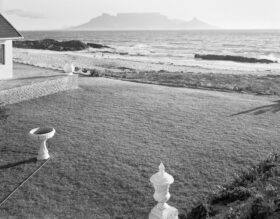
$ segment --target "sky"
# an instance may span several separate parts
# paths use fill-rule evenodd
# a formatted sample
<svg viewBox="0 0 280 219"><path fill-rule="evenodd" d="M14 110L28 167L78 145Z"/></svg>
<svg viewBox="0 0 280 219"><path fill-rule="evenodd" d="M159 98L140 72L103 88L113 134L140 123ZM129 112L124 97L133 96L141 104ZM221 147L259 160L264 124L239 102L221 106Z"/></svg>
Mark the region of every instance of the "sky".
<svg viewBox="0 0 280 219"><path fill-rule="evenodd" d="M144 12L158 12L173 19L180 19L188 21L195 17L212 25L228 29L280 29L280 0L0 0L0 4L2 12L17 29L22 30L45 30L58 29L76 26L89 21L91 19L104 13L108 13L112 15L119 13L135 12L139 13Z"/></svg>

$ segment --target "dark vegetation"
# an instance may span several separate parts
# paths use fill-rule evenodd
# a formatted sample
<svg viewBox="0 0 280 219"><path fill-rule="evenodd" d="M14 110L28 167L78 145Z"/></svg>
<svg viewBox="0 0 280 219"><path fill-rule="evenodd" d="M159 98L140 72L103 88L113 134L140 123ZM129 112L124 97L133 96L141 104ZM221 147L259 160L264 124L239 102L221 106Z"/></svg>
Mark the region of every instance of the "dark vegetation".
<svg viewBox="0 0 280 219"><path fill-rule="evenodd" d="M9 111L8 108L6 108L1 102L0 104L0 125L4 124L7 120L9 116L8 111Z"/></svg>
<svg viewBox="0 0 280 219"><path fill-rule="evenodd" d="M268 64L273 63L277 63L277 61L275 61L267 59L261 59L245 57L241 56L223 55L218 55L208 54L204 55L200 54L195 54L194 58L198 58L206 60L212 60L229 61L233 61L247 63L263 63Z"/></svg>
<svg viewBox="0 0 280 219"><path fill-rule="evenodd" d="M83 50L89 48L94 48L99 49L104 48L108 48L110 47L104 45L91 43L85 43L81 41L77 40L65 41L58 41L51 39L45 39L41 40L37 40L31 41L32 40L20 41L14 41L12 46L16 48L33 49L51 50L56 51L78 51Z"/></svg>
<svg viewBox="0 0 280 219"><path fill-rule="evenodd" d="M219 187L218 191L213 192L204 203L199 203L186 215L181 214L179 218L182 219L204 219L208 218L235 219L280 219L280 198L279 194L280 188L280 155L276 154L271 154L266 160L253 167L247 171L242 172L240 175L237 175L234 181L228 184Z"/></svg>

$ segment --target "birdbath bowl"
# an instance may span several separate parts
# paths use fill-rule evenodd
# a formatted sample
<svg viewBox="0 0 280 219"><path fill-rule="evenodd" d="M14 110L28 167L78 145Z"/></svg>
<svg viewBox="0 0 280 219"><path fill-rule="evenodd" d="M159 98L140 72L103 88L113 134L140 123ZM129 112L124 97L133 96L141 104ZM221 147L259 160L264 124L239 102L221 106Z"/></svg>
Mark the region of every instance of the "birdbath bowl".
<svg viewBox="0 0 280 219"><path fill-rule="evenodd" d="M46 144L47 140L53 137L55 133L55 129L53 128L46 127L42 128L38 127L38 128L33 129L29 132L29 136L34 140L39 140L41 143L37 157L37 160L45 160L49 158L50 157L48 151Z"/></svg>

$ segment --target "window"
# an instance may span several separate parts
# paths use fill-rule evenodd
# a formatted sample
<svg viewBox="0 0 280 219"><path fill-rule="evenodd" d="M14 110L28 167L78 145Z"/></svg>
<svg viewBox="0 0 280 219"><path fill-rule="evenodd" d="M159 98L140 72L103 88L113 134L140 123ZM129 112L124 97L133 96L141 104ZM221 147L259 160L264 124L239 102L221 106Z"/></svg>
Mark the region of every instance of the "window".
<svg viewBox="0 0 280 219"><path fill-rule="evenodd" d="M0 44L0 66L1 64L4 65L5 63L5 45L4 44Z"/></svg>

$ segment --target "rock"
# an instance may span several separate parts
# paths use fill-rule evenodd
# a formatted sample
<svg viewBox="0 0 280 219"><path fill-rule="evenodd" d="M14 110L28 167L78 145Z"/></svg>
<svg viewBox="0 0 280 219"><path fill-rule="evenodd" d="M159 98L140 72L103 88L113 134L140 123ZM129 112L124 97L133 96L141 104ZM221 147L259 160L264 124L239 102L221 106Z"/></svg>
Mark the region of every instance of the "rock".
<svg viewBox="0 0 280 219"><path fill-rule="evenodd" d="M50 50L57 51L78 51L86 49L90 47L95 48L110 48L108 47L103 45L90 43L87 44L83 42L78 40L62 41L57 41L53 39L45 39L41 40L36 40L32 41L28 40L22 41L15 41L13 42L13 46L17 48L34 49Z"/></svg>
<svg viewBox="0 0 280 219"><path fill-rule="evenodd" d="M43 39L45 40L41 40L29 41L30 40L22 41L15 41L13 42L13 46L17 48L36 49L50 50L59 51L76 51L83 50L87 48L87 45L84 43L80 41L76 40L66 41L62 41L62 42L51 39Z"/></svg>
<svg viewBox="0 0 280 219"><path fill-rule="evenodd" d="M63 51L68 51L83 50L87 48L87 45L84 43L78 40L72 40L70 41L64 41L55 43L54 45L59 46L63 48Z"/></svg>
<svg viewBox="0 0 280 219"><path fill-rule="evenodd" d="M93 48L99 49L104 48L111 48L105 45L98 44L92 43L87 43L87 46Z"/></svg>
<svg viewBox="0 0 280 219"><path fill-rule="evenodd" d="M208 54L204 55L200 54L195 54L195 56L193 57L206 60L214 60L227 61L231 61L247 63L261 63L268 64L273 63L277 63L279 62L267 59L262 59L252 58L240 56L222 55L218 55Z"/></svg>
<svg viewBox="0 0 280 219"><path fill-rule="evenodd" d="M129 55L129 53L127 52L120 52L119 55Z"/></svg>

